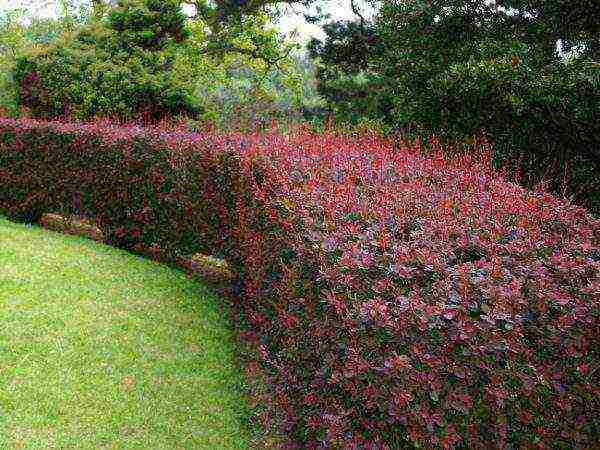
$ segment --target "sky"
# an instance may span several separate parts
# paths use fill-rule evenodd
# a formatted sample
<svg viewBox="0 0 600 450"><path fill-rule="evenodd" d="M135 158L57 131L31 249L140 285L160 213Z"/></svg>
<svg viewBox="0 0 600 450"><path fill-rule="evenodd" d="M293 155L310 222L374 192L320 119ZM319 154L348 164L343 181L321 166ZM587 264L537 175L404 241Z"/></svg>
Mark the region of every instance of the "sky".
<svg viewBox="0 0 600 450"><path fill-rule="evenodd" d="M302 7L296 7L297 14L290 10L279 22L278 26L281 31L285 33L289 33L296 29L298 30L298 39L303 42L307 41L311 37L323 38L325 35L321 27L307 23L301 13L307 10ZM356 18L351 9L350 4L350 0L329 0L324 7L323 11L330 14L332 20L352 20ZM370 17L373 12L372 8L367 7L363 2L359 1L355 3L361 5L361 9L365 18Z"/></svg>
<svg viewBox="0 0 600 450"><path fill-rule="evenodd" d="M312 37L323 38L324 34L322 30L319 26L310 24L305 21L302 13L307 11L303 6L295 6L294 8L286 7L284 16L278 22L276 26L283 34L290 35L295 29L296 33L296 39L303 43L307 41ZM34 5L31 13L46 16L51 16L56 14L55 10L57 1L45 0L0 0L0 9L9 9L21 7L25 5ZM331 14L332 20L342 20L355 18L350 6L350 0L330 0L325 3L323 8L324 12ZM369 17L373 10L364 8L365 13L365 17ZM360 0L356 3L360 5L363 4Z"/></svg>

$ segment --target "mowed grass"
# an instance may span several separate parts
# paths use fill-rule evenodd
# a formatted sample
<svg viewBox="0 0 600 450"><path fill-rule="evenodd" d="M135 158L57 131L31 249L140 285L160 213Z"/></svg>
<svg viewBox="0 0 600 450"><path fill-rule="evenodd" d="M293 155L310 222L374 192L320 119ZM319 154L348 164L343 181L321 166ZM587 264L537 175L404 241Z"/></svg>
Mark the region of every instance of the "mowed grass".
<svg viewBox="0 0 600 450"><path fill-rule="evenodd" d="M243 382L233 356L233 334L217 305L219 301L201 283L187 278L183 273L113 248L84 239L12 223L0 218L0 449L249 449L249 429L245 420L248 411L242 391Z"/></svg>

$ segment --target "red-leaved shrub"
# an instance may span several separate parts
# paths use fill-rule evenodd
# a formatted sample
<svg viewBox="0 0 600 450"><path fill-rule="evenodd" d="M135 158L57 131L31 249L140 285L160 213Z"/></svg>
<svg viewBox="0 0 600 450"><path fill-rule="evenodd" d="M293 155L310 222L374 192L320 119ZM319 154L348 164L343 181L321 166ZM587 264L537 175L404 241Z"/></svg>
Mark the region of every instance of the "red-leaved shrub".
<svg viewBox="0 0 600 450"><path fill-rule="evenodd" d="M254 345L257 365L267 375L270 418L288 435L290 448L425 448L597 448L600 436L600 223L581 209L541 192L528 192L491 171L484 142L475 143L469 155L424 157L417 146L397 149L381 139L367 135L354 140L333 135L316 135L301 131L286 136L273 132L258 134L163 133L157 130L0 119L0 213L31 220L46 212L80 214L97 219L113 244L135 250L158 249L172 255L200 252L225 257L239 275L231 290L241 335Z"/></svg>

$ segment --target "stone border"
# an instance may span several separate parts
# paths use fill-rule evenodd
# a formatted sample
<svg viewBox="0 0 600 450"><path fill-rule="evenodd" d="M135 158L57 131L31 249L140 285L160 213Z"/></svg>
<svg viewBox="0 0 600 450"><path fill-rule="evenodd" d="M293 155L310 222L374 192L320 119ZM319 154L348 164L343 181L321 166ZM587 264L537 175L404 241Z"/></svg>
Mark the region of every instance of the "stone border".
<svg viewBox="0 0 600 450"><path fill-rule="evenodd" d="M187 257L178 258L176 262L179 267L194 275L199 277L212 284L221 285L229 285L234 279L235 275L229 267L226 261L210 256L202 254L195 254ZM100 243L105 243L105 237L103 231L89 219L82 217L65 217L58 214L44 214L39 221L39 225L43 228L65 234L73 235L87 238Z"/></svg>

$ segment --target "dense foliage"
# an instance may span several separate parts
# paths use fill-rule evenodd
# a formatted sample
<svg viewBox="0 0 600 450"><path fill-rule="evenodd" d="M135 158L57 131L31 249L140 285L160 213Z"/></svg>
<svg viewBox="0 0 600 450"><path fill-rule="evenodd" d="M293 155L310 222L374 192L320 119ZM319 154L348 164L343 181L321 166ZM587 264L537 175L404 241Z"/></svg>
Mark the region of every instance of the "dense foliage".
<svg viewBox="0 0 600 450"><path fill-rule="evenodd" d="M14 70L15 60L25 52L53 42L72 25L83 21L83 17L76 15L69 21L56 20L28 15L24 9L5 9L0 11L0 114L16 116L20 114L18 99L18 88L14 78Z"/></svg>
<svg viewBox="0 0 600 450"><path fill-rule="evenodd" d="M114 245L156 254L205 253L225 257L239 276L232 290L240 332L256 348L256 361L248 366L249 373L261 369L270 382L267 396L273 419L299 448L400 448L407 446L446 448L593 448L600 435L600 371L600 222L584 211L541 191L531 193L493 173L484 143L476 141L468 154L452 159L422 156L418 146L393 150L391 143L368 135L352 142L336 135L227 134L163 133L158 130L4 120L0 121L0 213L33 221L44 212L78 213L96 219ZM433 140L429 147L442 150Z"/></svg>
<svg viewBox="0 0 600 450"><path fill-rule="evenodd" d="M193 89L178 80L172 69L176 51L171 44L183 41L189 34L185 28L185 18L178 3L149 0L142 2L121 2L121 6L112 11L107 25L93 24L77 29L51 45L33 51L16 59L15 76L20 90L19 95L20 103L28 108L34 117L56 117L63 116L84 119L94 116L111 116L115 118L129 118L144 114L154 118L184 114L193 115L199 113L199 107L193 96Z"/></svg>
<svg viewBox="0 0 600 450"><path fill-rule="evenodd" d="M372 22L332 23L325 27L327 37L324 42L314 41L310 44L311 55L320 62L319 89L340 119L353 121L378 120L389 130L407 136L436 134L460 140L484 130L494 141L496 163L522 167L525 182L531 186L545 178L555 192L565 193L586 205L593 211L600 212L600 107L600 60L599 56L600 22L589 20L600 12L593 2L580 2L581 10L573 11L561 1L529 2L500 2L419 0L411 2L385 1ZM572 50L568 57L560 57L555 49L560 38L562 48ZM509 14L498 6L518 9Z"/></svg>
<svg viewBox="0 0 600 450"><path fill-rule="evenodd" d="M176 120L181 113L201 124L209 122L220 128L254 128L276 119L282 122L297 122L320 110L323 102L316 93L312 63L297 53L297 45L279 35L269 22L271 16L264 11L258 11L220 27L217 34L211 32L202 18L184 16L178 2L123 2L118 8L99 0L93 10L83 8L80 1L64 1L64 15L56 19L29 17L22 9L7 13L0 29L0 83L4 89L0 94L0 113L19 116L24 108L35 117L70 117L84 120L92 116L105 116L120 122L132 119L154 122L158 119Z"/></svg>
<svg viewBox="0 0 600 450"><path fill-rule="evenodd" d="M165 48L172 41L180 43L189 38L191 33L186 27L186 17L181 8L180 1L174 0L145 0L141 2L123 1L119 7L111 10L108 17L109 27L117 32L122 46L126 48L135 48L139 47L150 50L157 50Z"/></svg>

